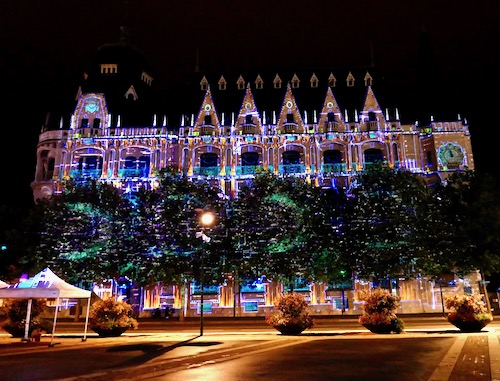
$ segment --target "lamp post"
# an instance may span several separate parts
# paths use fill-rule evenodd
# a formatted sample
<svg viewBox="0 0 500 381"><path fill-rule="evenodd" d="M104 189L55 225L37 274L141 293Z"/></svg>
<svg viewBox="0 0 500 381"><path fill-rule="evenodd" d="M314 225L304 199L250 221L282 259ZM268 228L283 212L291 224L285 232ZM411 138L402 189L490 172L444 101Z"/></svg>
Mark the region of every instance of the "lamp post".
<svg viewBox="0 0 500 381"><path fill-rule="evenodd" d="M213 213L209 212L203 212L200 218L200 222L202 227L201 237L202 241L201 262L200 276L201 280L200 282L201 286L200 299L200 336L203 336L203 332L204 304L204 262L205 242L210 240L204 233L206 228L210 227L214 223L215 217Z"/></svg>

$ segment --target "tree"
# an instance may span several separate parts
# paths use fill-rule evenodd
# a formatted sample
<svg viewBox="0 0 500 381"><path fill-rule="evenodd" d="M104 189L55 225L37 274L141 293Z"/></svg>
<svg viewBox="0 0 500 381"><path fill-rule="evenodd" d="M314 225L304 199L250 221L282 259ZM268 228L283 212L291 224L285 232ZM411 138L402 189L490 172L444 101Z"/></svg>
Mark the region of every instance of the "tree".
<svg viewBox="0 0 500 381"><path fill-rule="evenodd" d="M232 259L233 267L237 268L240 276L244 279L253 280L263 275L272 280L283 280L291 283L296 278L309 278L313 271L313 256L314 246L309 246L313 241L312 228L315 218L310 209L312 203L318 202L319 190L301 179L290 177L281 178L268 172L264 172L257 175L252 182L241 189L237 199L232 202L231 233L235 256Z"/></svg>
<svg viewBox="0 0 500 381"><path fill-rule="evenodd" d="M132 215L131 203L113 186L92 181L80 184L70 182L66 184L65 191L48 199L41 200L36 204L30 217L30 234L37 237L31 248L32 262L35 271L49 266L70 281L100 281L119 277L123 275L133 253L131 247L133 224L130 219Z"/></svg>
<svg viewBox="0 0 500 381"><path fill-rule="evenodd" d="M169 168L159 172L159 187L153 190L139 192L137 199L138 230L143 244L144 257L142 263L151 280L182 284L187 279L199 279L200 269L200 256L202 241L196 234L200 229L199 218L203 210L209 210L217 216L217 225L212 228L214 235L223 230L224 202L219 189L211 186L206 182L196 182L190 181L184 176ZM215 245L207 245L205 267L210 270L205 272L209 275L219 272L219 259L215 252Z"/></svg>
<svg viewBox="0 0 500 381"><path fill-rule="evenodd" d="M350 193L343 218L343 261L351 267L360 277L380 279L385 279L400 276L411 276L415 271L415 265L426 252L420 241L421 233L419 229L423 215L423 206L427 199L428 193L425 185L419 177L407 171L392 169L382 164L373 164L357 177Z"/></svg>
<svg viewBox="0 0 500 381"><path fill-rule="evenodd" d="M442 225L439 230L448 233L447 250L443 250L444 262L447 268L462 275L480 269L486 276L500 271L500 238L498 234L500 230L500 192L497 180L489 175L467 170L469 171L455 172L436 192L436 196L439 200Z"/></svg>
<svg viewBox="0 0 500 381"><path fill-rule="evenodd" d="M26 220L30 210L25 206L21 206L8 197L5 193L0 190L0 280L7 281L15 280L28 270L27 247L29 243L25 231Z"/></svg>

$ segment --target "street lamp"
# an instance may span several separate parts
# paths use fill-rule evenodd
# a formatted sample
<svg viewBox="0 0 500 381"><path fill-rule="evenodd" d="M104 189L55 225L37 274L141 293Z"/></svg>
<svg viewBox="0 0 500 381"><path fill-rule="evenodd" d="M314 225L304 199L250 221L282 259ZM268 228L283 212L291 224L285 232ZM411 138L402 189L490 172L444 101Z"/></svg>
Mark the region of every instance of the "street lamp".
<svg viewBox="0 0 500 381"><path fill-rule="evenodd" d="M215 217L213 213L209 212L203 212L200 217L200 221L202 228L201 234L200 234L202 241L201 264L200 275L201 279L200 306L200 336L203 336L203 329L204 307L204 260L205 242L209 242L211 239L204 234L206 228L209 228L215 222Z"/></svg>

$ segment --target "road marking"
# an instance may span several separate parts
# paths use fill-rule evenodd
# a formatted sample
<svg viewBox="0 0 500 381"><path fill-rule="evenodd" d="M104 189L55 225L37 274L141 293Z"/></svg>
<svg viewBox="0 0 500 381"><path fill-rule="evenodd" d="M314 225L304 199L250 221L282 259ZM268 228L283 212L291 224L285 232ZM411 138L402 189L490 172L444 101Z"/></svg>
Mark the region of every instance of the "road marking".
<svg viewBox="0 0 500 381"><path fill-rule="evenodd" d="M466 335L460 335L458 337L444 357L442 361L434 371L428 381L448 381L450 376L457 361L468 336Z"/></svg>
<svg viewBox="0 0 500 381"><path fill-rule="evenodd" d="M489 355L490 361L491 381L500 381L500 345L499 338L498 334L494 333L495 334L489 334L488 337Z"/></svg>

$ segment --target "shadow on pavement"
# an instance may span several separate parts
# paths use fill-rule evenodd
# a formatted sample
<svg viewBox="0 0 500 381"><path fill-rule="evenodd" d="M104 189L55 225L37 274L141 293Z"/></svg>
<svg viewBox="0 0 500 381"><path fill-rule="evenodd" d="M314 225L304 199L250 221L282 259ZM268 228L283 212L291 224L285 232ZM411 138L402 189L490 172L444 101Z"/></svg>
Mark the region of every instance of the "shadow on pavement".
<svg viewBox="0 0 500 381"><path fill-rule="evenodd" d="M222 342L213 341L211 342L191 342L200 336L198 336L169 346L165 346L158 344L135 344L115 346L108 349L108 352L142 351L143 354L112 366L114 368L126 366L128 367L142 364L177 348L185 346L195 346L204 347L222 344Z"/></svg>

